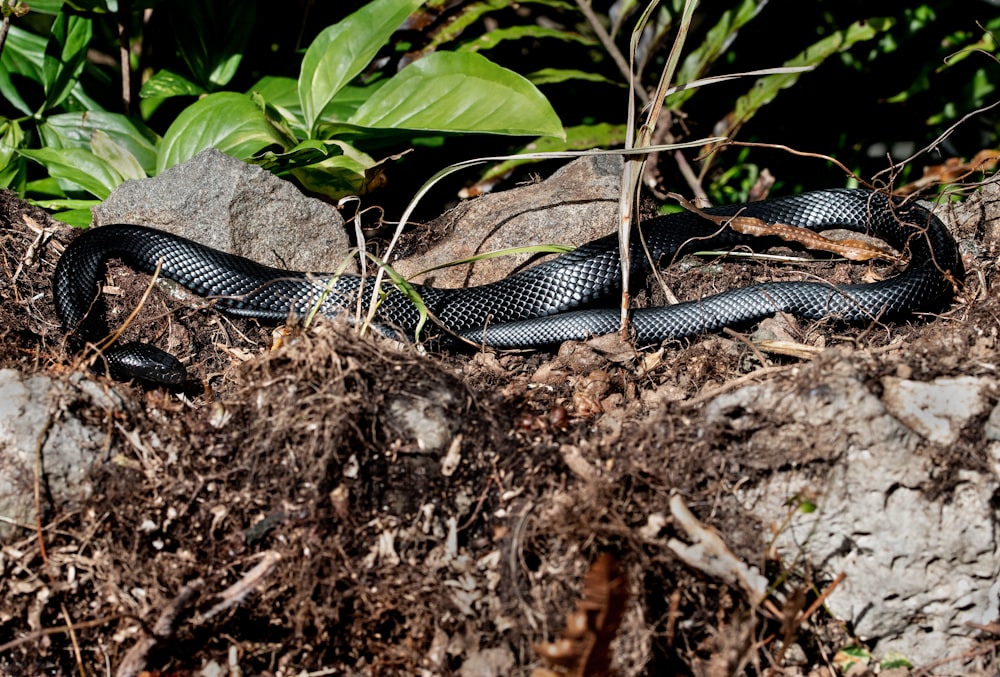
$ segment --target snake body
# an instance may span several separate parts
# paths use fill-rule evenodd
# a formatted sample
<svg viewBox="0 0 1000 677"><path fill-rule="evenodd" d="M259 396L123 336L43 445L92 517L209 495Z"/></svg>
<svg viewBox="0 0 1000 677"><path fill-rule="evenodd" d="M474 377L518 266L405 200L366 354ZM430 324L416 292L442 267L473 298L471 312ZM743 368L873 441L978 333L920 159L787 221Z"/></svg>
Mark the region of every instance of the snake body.
<svg viewBox="0 0 1000 677"><path fill-rule="evenodd" d="M831 189L765 201L706 209L707 214L725 217L737 215L818 231L838 227L880 238L910 259L906 269L894 277L876 283L839 285L806 281L755 284L686 303L632 311L632 325L637 342L650 344L750 323L783 311L808 319L831 317L850 323L886 319L944 304L963 275L956 244L940 220L915 203L901 204L883 194L865 190ZM53 286L56 310L62 322L82 341L96 342L108 333L99 312L93 312L104 262L114 256L137 269L151 274L160 264L160 274L203 296L210 297L227 313L276 323L317 310L325 316L337 316L372 297L372 277L306 273L273 268L160 231L135 225L110 225L88 230L69 245L57 265ZM492 284L456 289L414 286L428 310L445 328L475 343L501 348L543 347L618 330L620 311L613 306L622 286L617 235L610 235ZM720 227L689 211L648 220L641 228L653 261L667 261L687 251L761 245L761 239ZM164 352L153 349L161 364L154 364L144 343L109 347L103 355L115 376L176 383L184 378L181 364ZM386 283L375 318L379 325L413 337L422 317L419 308L404 294ZM632 255L635 277L648 271L648 258L637 246Z"/></svg>

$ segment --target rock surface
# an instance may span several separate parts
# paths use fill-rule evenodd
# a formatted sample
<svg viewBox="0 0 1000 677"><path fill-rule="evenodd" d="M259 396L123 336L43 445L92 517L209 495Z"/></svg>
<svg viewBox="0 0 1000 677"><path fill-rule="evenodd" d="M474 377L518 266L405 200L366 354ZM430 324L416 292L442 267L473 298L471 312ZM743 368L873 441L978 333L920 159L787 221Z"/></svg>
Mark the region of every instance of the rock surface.
<svg viewBox="0 0 1000 677"><path fill-rule="evenodd" d="M997 620L1000 588L1000 533L991 501L1000 484L997 474L963 470L953 488L935 495L929 486L936 474L930 446L920 436L889 413L886 403L867 388L847 353L805 393L775 380L720 396L708 405L706 416L712 422L738 430L751 430L751 448L786 448L793 444L811 444L816 456L806 464L776 469L766 482L739 492L754 516L778 529L775 545L784 561L804 556L829 579L842 571L847 577L829 596L826 607L838 618L850 622L859 637L874 642L876 656L896 651L916 663L928 663L973 647L973 630L967 623L984 625ZM924 398L943 403L956 386L955 379L922 384ZM989 394L980 386L956 404L982 413L988 410ZM813 512L796 511L787 525L782 527L797 496L807 498L819 508ZM931 426L932 436L937 438L939 427ZM932 415L940 419L943 405Z"/></svg>
<svg viewBox="0 0 1000 677"><path fill-rule="evenodd" d="M577 246L614 232L623 163L620 156L586 156L566 165L540 184L520 187L467 201L433 221L427 228L437 236L448 235L438 244L421 254L393 262L394 269L415 282L430 282L439 287L456 287L485 284L508 276L531 258L531 254L509 255L441 269L424 276L416 275L432 267L493 251L542 244L563 244Z"/></svg>
<svg viewBox="0 0 1000 677"><path fill-rule="evenodd" d="M27 376L13 369L0 369L0 502L0 514L11 521L30 528L36 524L35 501L36 457L40 458L43 477L39 478L44 504L49 498L62 510L71 508L91 494L90 469L99 461L107 433L90 426L69 412L80 406L96 406L108 412L119 409L121 404L116 395L106 393L93 382L77 375L69 380L56 381L44 375ZM12 532L11 523L0 523L0 540Z"/></svg>
<svg viewBox="0 0 1000 677"><path fill-rule="evenodd" d="M292 184L258 167L248 165L214 149L209 149L153 178L122 183L100 206L93 208L94 224L130 223L158 228L271 266L296 270L320 272L338 270L350 255L350 245L341 216L335 208L323 201L305 196Z"/></svg>

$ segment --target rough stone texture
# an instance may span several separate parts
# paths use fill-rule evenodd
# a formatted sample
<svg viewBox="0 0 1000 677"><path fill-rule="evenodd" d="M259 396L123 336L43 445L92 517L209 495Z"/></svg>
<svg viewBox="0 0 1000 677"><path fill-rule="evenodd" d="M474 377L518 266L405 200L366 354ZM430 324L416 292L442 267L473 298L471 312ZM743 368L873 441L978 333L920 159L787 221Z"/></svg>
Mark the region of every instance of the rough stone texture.
<svg viewBox="0 0 1000 677"><path fill-rule="evenodd" d="M614 232L623 163L620 156L585 156L562 168L542 183L487 195L464 203L432 222L428 227L435 235L447 233L447 238L422 254L393 262L394 269L408 277L435 266L492 251L541 244L566 244L576 246ZM506 277L533 255L524 254L499 257L435 271L426 276L412 278L416 282L431 282L438 287L458 287L488 283Z"/></svg>
<svg viewBox="0 0 1000 677"><path fill-rule="evenodd" d="M912 430L934 443L945 445L953 444L958 440L963 428L969 420L986 412L989 404L985 396L996 385L992 379L964 376L956 378L940 378L927 383L893 377L885 377L882 381L884 390L882 400L889 412Z"/></svg>
<svg viewBox="0 0 1000 677"><path fill-rule="evenodd" d="M1 369L0 374L0 515L22 525L35 525L34 487L36 479L35 464L36 450L41 442L41 459L45 485L41 495L50 497L62 507L73 504L89 496L91 489L89 470L98 459L107 437L106 432L89 427L74 415L64 415L71 405L81 400L97 404L107 410L120 408L120 404L92 381L76 375L68 383L43 376L26 377L14 369ZM0 523L0 539L6 538L12 531L10 523Z"/></svg>
<svg viewBox="0 0 1000 677"><path fill-rule="evenodd" d="M998 488L998 476L961 470L959 484L951 491L930 499L921 488L936 474L924 441L889 413L882 401L866 388L861 376L846 356L825 372L823 380L806 392L788 389L777 381L751 386L719 397L709 405L708 418L719 425L752 433L752 449L787 448L791 437L812 441L817 461L791 468L777 466L768 480L740 494L752 513L767 525L782 525L788 514L788 500L797 495L813 496L820 509L810 514L798 512L776 538L776 546L786 562L804 556L829 577L843 571L847 576L828 598L828 607L836 617L851 622L859 638L876 642L876 656L895 650L919 665L971 648L973 631L966 622L984 624L997 620L1000 588L1000 549L991 498ZM771 425L759 425L762 417Z"/></svg>
<svg viewBox="0 0 1000 677"><path fill-rule="evenodd" d="M293 185L256 166L248 165L214 149L209 149L153 178L126 182L113 191L106 201L93 209L94 224L131 223L158 228L275 267L317 272L338 270L349 254L350 245L340 213L329 204L304 195Z"/></svg>

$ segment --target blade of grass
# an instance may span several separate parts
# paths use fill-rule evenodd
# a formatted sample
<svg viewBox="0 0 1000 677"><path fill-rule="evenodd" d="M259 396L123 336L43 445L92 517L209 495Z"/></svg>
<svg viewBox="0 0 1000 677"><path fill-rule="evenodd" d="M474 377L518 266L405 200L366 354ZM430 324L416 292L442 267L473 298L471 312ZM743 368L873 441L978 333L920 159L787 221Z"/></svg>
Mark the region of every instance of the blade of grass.
<svg viewBox="0 0 1000 677"><path fill-rule="evenodd" d="M626 148L647 151L626 159L620 199L619 222L619 241L622 275L621 320L620 327L623 339L627 337L630 300L630 271L631 267L630 244L640 186L640 181L652 138L663 107L666 92L673 78L698 0L686 0L677 33L654 96L644 125L640 128L637 137L631 130L635 117L635 95L630 94L628 106L628 121L630 129L626 137ZM659 0L652 0L638 20L631 37L629 58L630 62L629 85L631 93L635 93L635 57L638 43L647 22Z"/></svg>

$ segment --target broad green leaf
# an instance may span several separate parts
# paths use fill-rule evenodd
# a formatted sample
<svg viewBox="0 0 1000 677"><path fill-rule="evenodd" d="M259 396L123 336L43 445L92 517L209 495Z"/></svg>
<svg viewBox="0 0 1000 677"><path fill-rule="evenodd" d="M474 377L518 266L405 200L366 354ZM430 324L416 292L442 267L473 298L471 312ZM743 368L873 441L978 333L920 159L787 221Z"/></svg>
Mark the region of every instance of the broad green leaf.
<svg viewBox="0 0 1000 677"><path fill-rule="evenodd" d="M84 113L68 113L49 116L38 128L45 146L57 148L79 148L90 149L91 139L95 130L99 130L111 137L116 143L128 151L137 161L147 175L156 171L157 150L153 141L149 138L153 134L147 130L145 134L127 117L121 114L102 111L93 111Z"/></svg>
<svg viewBox="0 0 1000 677"><path fill-rule="evenodd" d="M46 96L42 110L48 110L56 107L66 99L77 82L85 64L88 46L92 35L92 24L90 19L64 13L60 13L53 24L45 51L43 64L44 86Z"/></svg>
<svg viewBox="0 0 1000 677"><path fill-rule="evenodd" d="M125 180L146 178L146 173L136 158L124 147L116 142L112 137L102 130L96 129L93 133L91 140L91 149L94 154L105 161Z"/></svg>
<svg viewBox="0 0 1000 677"><path fill-rule="evenodd" d="M44 69L45 51L47 43L46 39L22 29L15 25L11 25L9 30L2 54L0 54L0 65L6 72L19 74L41 85L44 80Z"/></svg>
<svg viewBox="0 0 1000 677"><path fill-rule="evenodd" d="M570 31L562 30L530 24L492 30L462 45L460 51L483 51L493 49L501 42L509 40L527 39L555 39L568 42L575 42L585 45L592 45L597 44L595 40Z"/></svg>
<svg viewBox="0 0 1000 677"><path fill-rule="evenodd" d="M308 48L302 62L298 91L306 128L312 133L327 107L339 91L365 68L404 20L421 5L422 0L374 0L340 22L323 30Z"/></svg>
<svg viewBox="0 0 1000 677"><path fill-rule="evenodd" d="M347 85L340 90L327 107L322 118L322 122L329 123L343 122L349 119L356 113L357 109L377 91L389 81L388 79L381 79L364 86L357 86Z"/></svg>
<svg viewBox="0 0 1000 677"><path fill-rule="evenodd" d="M248 163L257 165L273 173L281 173L321 163L331 157L344 154L341 146L335 143L315 140L306 140L285 153L278 153L268 150L259 153L248 159Z"/></svg>
<svg viewBox="0 0 1000 677"><path fill-rule="evenodd" d="M58 180L48 175L41 178L29 181L25 185L25 193L36 197L40 196L52 198L65 198L65 193L59 184ZM23 159L27 162L27 158Z"/></svg>
<svg viewBox="0 0 1000 677"><path fill-rule="evenodd" d="M831 56L849 48L857 42L869 40L890 28L895 21L890 18L872 18L865 21L855 22L846 29L832 34L818 41L790 60L782 66L816 66ZM759 78L748 93L738 99L733 110L726 118L726 128L720 135L731 136L762 107L774 100L781 90L794 86L802 73L780 73Z"/></svg>
<svg viewBox="0 0 1000 677"><path fill-rule="evenodd" d="M0 187L9 188L23 181L24 175L24 161L17 151L24 141L24 135L17 121L0 118Z"/></svg>
<svg viewBox="0 0 1000 677"><path fill-rule="evenodd" d="M292 134L296 140L309 137L309 133L305 127L302 118L302 113L298 98L297 81L291 78L274 76L265 76L251 87L247 94L252 97L258 97L266 108L265 112L270 115L276 114L280 120L270 119L271 124L284 126L280 132Z"/></svg>
<svg viewBox="0 0 1000 677"><path fill-rule="evenodd" d="M70 226L78 228L83 228L89 226L93 220L93 214L90 207L82 209L59 211L52 214L53 218ZM94 207L101 201L94 200Z"/></svg>
<svg viewBox="0 0 1000 677"><path fill-rule="evenodd" d="M343 142L332 142L341 148L342 154L305 168L293 169L291 173L306 190L334 198L362 194L366 183L366 173L378 164L370 156Z"/></svg>
<svg viewBox="0 0 1000 677"><path fill-rule="evenodd" d="M254 24L255 4L239 0L214 0L210 2L193 2L171 3L167 9L179 53L187 64L196 82L207 91L217 90L230 82L240 63Z"/></svg>
<svg viewBox="0 0 1000 677"><path fill-rule="evenodd" d="M297 81L293 78L277 76L265 76L256 82L247 93L255 92L261 95L267 103L280 108L291 110L300 109L297 86Z"/></svg>
<svg viewBox="0 0 1000 677"><path fill-rule="evenodd" d="M437 52L409 65L392 78L363 104L349 122L364 127L457 132L474 132L517 135L547 135L563 137L563 129L558 117L545 97L525 78L492 62L478 54Z"/></svg>
<svg viewBox="0 0 1000 677"><path fill-rule="evenodd" d="M112 189L121 183L122 177L110 164L87 150L75 148L62 149L48 148L31 150L20 150L21 154L42 164L53 178L69 182L100 199L105 199L110 193Z"/></svg>
<svg viewBox="0 0 1000 677"><path fill-rule="evenodd" d="M100 204L101 200L91 199L42 199L30 201L32 204L47 210L80 210L89 209Z"/></svg>
<svg viewBox="0 0 1000 677"><path fill-rule="evenodd" d="M140 98L167 98L177 96L197 96L207 92L204 88L176 73L166 70L160 70L144 83L139 93Z"/></svg>
<svg viewBox="0 0 1000 677"><path fill-rule="evenodd" d="M31 93L22 93L14 84L11 78L14 74L22 76L28 80L38 84L37 96L39 101L43 93L42 84L44 78L43 65L46 43L45 39L12 25L9 30L0 59L0 92L5 100L25 115L32 116L35 109L24 98Z"/></svg>
<svg viewBox="0 0 1000 677"><path fill-rule="evenodd" d="M269 124L261 110L246 95L230 92L220 92L209 95L193 104L180 113L165 134L160 149L157 165L157 174L169 167L192 158L201 151L212 147L240 159L246 159L271 144L281 145L281 138L277 131Z"/></svg>

